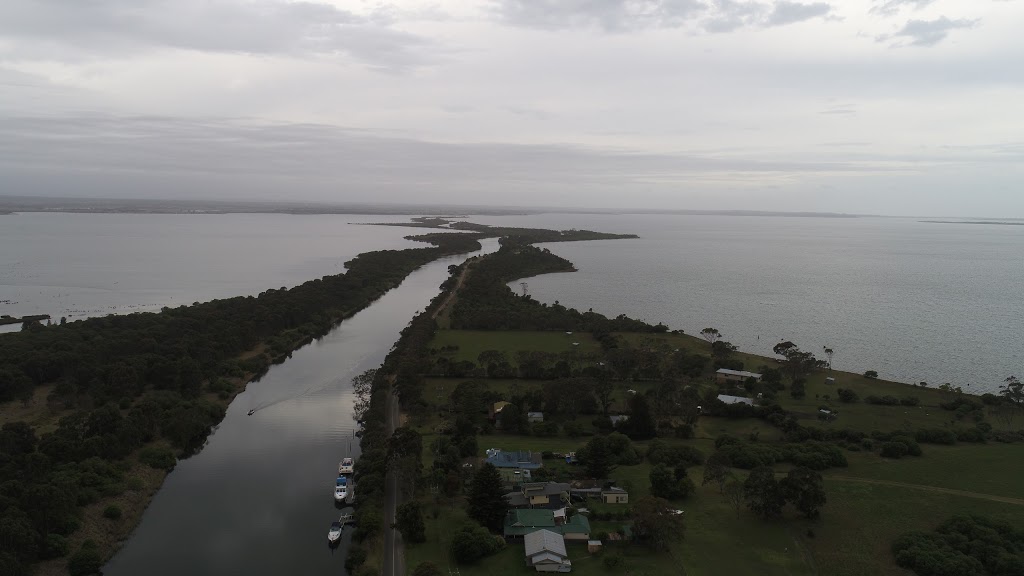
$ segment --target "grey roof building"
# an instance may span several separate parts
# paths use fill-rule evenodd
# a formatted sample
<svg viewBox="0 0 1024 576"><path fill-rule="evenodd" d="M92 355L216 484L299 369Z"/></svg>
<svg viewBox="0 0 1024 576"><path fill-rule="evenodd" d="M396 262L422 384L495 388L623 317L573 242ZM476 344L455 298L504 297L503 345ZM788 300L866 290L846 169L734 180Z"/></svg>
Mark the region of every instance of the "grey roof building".
<svg viewBox="0 0 1024 576"><path fill-rule="evenodd" d="M545 508L556 509L565 506L569 499L570 484L565 483L547 482L523 483L518 490L509 493L504 496L512 508Z"/></svg>
<svg viewBox="0 0 1024 576"><path fill-rule="evenodd" d="M537 530L524 536L525 559L528 566L532 566L539 572L570 572L572 563L568 559L563 536L548 530Z"/></svg>

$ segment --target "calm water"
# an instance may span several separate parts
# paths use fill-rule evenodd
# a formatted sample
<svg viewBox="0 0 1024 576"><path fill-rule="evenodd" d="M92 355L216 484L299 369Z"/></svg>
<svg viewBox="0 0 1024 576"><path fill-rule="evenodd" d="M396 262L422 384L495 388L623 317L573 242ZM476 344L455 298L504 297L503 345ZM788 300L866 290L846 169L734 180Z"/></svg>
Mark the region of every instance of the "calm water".
<svg viewBox="0 0 1024 576"><path fill-rule="evenodd" d="M403 216L246 214L213 215L79 214L26 213L0 216L0 313L18 317L30 314L50 314L55 320L65 315L70 319L114 313L145 311L219 298L256 294L269 288L290 287L314 278L343 271L343 263L362 252L381 249L398 249L420 244L401 239L416 229L349 225L354 222L409 221Z"/></svg>
<svg viewBox="0 0 1024 576"><path fill-rule="evenodd" d="M771 356L774 343L790 339L806 350L820 352L825 345L835 349L834 367L852 371L877 370L881 376L907 382L953 383L977 392L994 390L1008 374L1024 374L1024 227L923 223L909 219L849 219L650 215L551 215L512 217L474 217L474 221L495 224L564 228L570 227L640 234L637 240L548 244L548 248L576 264L578 273L549 275L528 279L530 294L540 300L615 315L622 313L693 334L710 325L743 350Z"/></svg>
<svg viewBox="0 0 1024 576"><path fill-rule="evenodd" d="M412 316L426 306L448 275L447 266L463 261L465 256L436 261L413 273L402 285L344 323L321 340L296 351L288 361L271 369L259 382L254 382L231 404L226 417L199 454L178 464L146 511L138 528L124 547L103 570L109 576L158 576L246 574L274 576L287 574L320 575L343 573L344 553L352 532L347 528L341 547L333 551L326 544L327 527L340 515L333 502L333 489L338 463L345 454L358 455L358 439L353 437L351 377L378 366ZM494 240L484 242L484 253L498 248ZM250 407L258 410L253 416L246 416Z"/></svg>

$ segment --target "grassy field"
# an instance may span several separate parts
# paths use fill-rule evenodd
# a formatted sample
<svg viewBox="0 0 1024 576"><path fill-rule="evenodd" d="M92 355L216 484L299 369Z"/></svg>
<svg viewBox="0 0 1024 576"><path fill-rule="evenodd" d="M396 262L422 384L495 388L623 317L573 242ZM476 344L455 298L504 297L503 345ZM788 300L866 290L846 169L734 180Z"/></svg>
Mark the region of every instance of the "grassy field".
<svg viewBox="0 0 1024 576"><path fill-rule="evenodd" d="M564 332L548 331L486 331L464 330L440 330L430 345L431 349L446 346L458 346L458 350L453 357L457 360L466 360L476 362L480 353L486 350L499 350L505 352L511 364L515 365L515 353L521 351L538 351L554 353L573 352L583 357L600 354L600 346L589 333L576 333L568 334ZM574 346L574 342L580 343Z"/></svg>
<svg viewBox="0 0 1024 576"><path fill-rule="evenodd" d="M1024 526L1024 444L958 444L954 446L922 445L924 456L890 460L871 452L846 452L850 467L824 471L828 501L819 520L807 521L788 508L782 520L764 521L743 508L738 514L714 486L701 487L703 467L690 468L690 476L698 486L696 494L674 505L686 511L687 533L669 554L652 554L637 544L613 546L593 557L582 546L569 548L575 574L607 576L617 574L656 576L675 574L858 575L908 576L912 574L896 566L889 551L892 541L905 531L930 529L956 513L978 513ZM970 426L937 406L955 396L942 390L865 378L859 374L827 371L810 375L803 400L792 399L786 389L777 398L784 409L805 418L805 424L830 428L851 428L865 431ZM504 350L513 361L516 350L567 351L571 348L598 358L601 350L589 335L554 332L493 332L441 331L432 346L458 345L457 359L475 360L481 350ZM666 439L667 443L695 446L707 456L714 451L713 439L724 433L768 444L783 439L780 430L759 419L728 419L703 416L698 421L693 440ZM447 502L428 502L428 543L407 548L409 570L420 561L430 560L447 570L447 535L466 517L460 509ZM491 434L477 436L480 458L486 448L562 452L577 450L590 437L568 438L564 434L554 437ZM514 543L501 552L473 566L458 566L460 576L488 576L536 574L524 565L522 543ZM452 390L465 379L427 379L424 397L432 409L422 424L425 452L435 436L431 427L444 415ZM686 335L621 334L630 344L708 353L708 342ZM609 475L619 486L629 487L631 501L649 494L650 463L618 467ZM921 401L917 407L838 403L836 388L851 388L863 399L867 395L915 396ZM483 380L489 389L504 397L554 384L550 381L512 380ZM643 393L655 384L646 382L619 382L613 412L623 409L630 388ZM779 366L774 359L736 353L748 370ZM568 479L576 469L558 460L545 460L545 466L559 479ZM815 420L819 406L832 406L840 412L837 420L827 423ZM594 531L613 530L627 521L594 521ZM622 564L613 570L605 567L601 555L622 555ZM586 506L597 512L624 508L592 502ZM703 387L714 386L710 369L696 383ZM588 431L592 415L577 418ZM987 420L997 429L1002 428L999 419L991 416ZM826 375L837 379L834 385L825 384ZM637 449L644 450L649 442L635 442ZM789 467L780 463L775 469L782 473ZM746 471L732 471L742 481ZM432 456L425 454L428 467Z"/></svg>
<svg viewBox="0 0 1024 576"><path fill-rule="evenodd" d="M982 499L949 495L910 488L837 481L826 478L826 490L829 501L824 509L822 520L814 525L815 538L804 538L820 573L837 576L872 574L900 576L912 573L895 566L890 550L891 543L898 536L910 530L930 530L953 514L978 514L1005 520L1016 526L1024 525L1024 506L1014 506Z"/></svg>
<svg viewBox="0 0 1024 576"><path fill-rule="evenodd" d="M1024 444L997 444L971 445L963 443L953 446L922 445L924 452L922 457L901 459L897 461L882 458L874 453L848 453L849 469L830 471L838 475L930 486L1024 499Z"/></svg>

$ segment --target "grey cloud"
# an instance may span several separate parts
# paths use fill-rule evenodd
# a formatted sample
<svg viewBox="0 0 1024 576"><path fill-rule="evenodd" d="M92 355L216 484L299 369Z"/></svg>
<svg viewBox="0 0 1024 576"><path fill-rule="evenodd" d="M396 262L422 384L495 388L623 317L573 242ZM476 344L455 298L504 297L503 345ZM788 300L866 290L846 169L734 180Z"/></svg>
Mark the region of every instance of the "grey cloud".
<svg viewBox="0 0 1024 576"><path fill-rule="evenodd" d="M6 117L0 124L0 188L10 194L103 195L103 190L123 196L180 197L185 194L225 198L288 197L290 191L308 200L357 200L372 192L379 201L410 201L417 193L430 192L449 200L469 201L474 195L548 191L577 192L582 190L616 192L654 182L690 182L711 179L748 179L767 174L801 174L872 173L890 169L872 161L770 161L713 152L686 154L640 153L634 150L583 147L569 145L445 144L309 124L272 124L225 120L187 120L159 117L85 116L72 118Z"/></svg>
<svg viewBox="0 0 1024 576"><path fill-rule="evenodd" d="M778 26L790 24L828 15L831 9L829 4L821 2L806 4L784 1L780 1L776 3L772 12L768 19L768 24L772 26Z"/></svg>
<svg viewBox="0 0 1024 576"><path fill-rule="evenodd" d="M932 4L935 0L876 0L875 4L870 11L871 13L886 16L894 15L905 7L908 7L917 10Z"/></svg>
<svg viewBox="0 0 1024 576"><path fill-rule="evenodd" d="M756 2L740 2L733 0L716 0L714 14L704 21L704 28L710 32L730 32L748 26L752 26L764 20L769 11L767 5Z"/></svg>
<svg viewBox="0 0 1024 576"><path fill-rule="evenodd" d="M929 46L936 45L947 37L953 30L973 28L979 20L958 19L952 20L944 16L934 20L910 20L898 31L890 35L879 36L877 41L885 41L896 40L896 45Z"/></svg>
<svg viewBox="0 0 1024 576"><path fill-rule="evenodd" d="M855 108L851 106L843 105L834 106L824 110L820 111L819 114L828 115L854 115L857 113Z"/></svg>
<svg viewBox="0 0 1024 576"><path fill-rule="evenodd" d="M831 9L827 3L819 2L807 4L783 0L773 3L730 0L713 0L707 3L696 0L495 0L494 7L499 18L509 25L542 29L595 28L610 32L623 32L653 28L674 28L692 25L709 32L726 32L745 27L764 27L785 25L828 15Z"/></svg>
<svg viewBox="0 0 1024 576"><path fill-rule="evenodd" d="M102 54L123 52L136 47L161 46L201 51L270 54L346 53L373 66L394 69L406 68L421 63L426 40L390 26L392 19L383 10L364 16L341 10L329 4L314 2L278 2L270 0L243 3L235 0L101 0L66 2L55 0L4 0L0 5L0 35L40 42L44 45L71 45L79 49ZM27 49L19 44L21 53Z"/></svg>
<svg viewBox="0 0 1024 576"><path fill-rule="evenodd" d="M509 24L529 28L552 29L562 29L578 27L596 27L609 31L622 31L648 28L671 27L679 26L691 17L707 9L707 5L697 0L497 0L493 6L500 19Z"/></svg>

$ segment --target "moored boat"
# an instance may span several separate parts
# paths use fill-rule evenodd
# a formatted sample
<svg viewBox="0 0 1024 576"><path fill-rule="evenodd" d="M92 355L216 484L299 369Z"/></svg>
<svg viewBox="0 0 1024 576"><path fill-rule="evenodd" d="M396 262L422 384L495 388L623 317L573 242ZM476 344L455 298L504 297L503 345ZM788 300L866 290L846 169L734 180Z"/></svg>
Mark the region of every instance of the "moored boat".
<svg viewBox="0 0 1024 576"><path fill-rule="evenodd" d="M335 501L340 502L344 501L348 495L348 479L344 476L339 476L336 480L336 484L334 494Z"/></svg>
<svg viewBox="0 0 1024 576"><path fill-rule="evenodd" d="M330 528L328 534L328 542L332 544L339 542L342 532L343 528L342 524L338 521L331 522Z"/></svg>
<svg viewBox="0 0 1024 576"><path fill-rule="evenodd" d="M345 457L339 465L339 469L338 471L339 475L348 475L353 474L354 470L354 460L350 457Z"/></svg>

